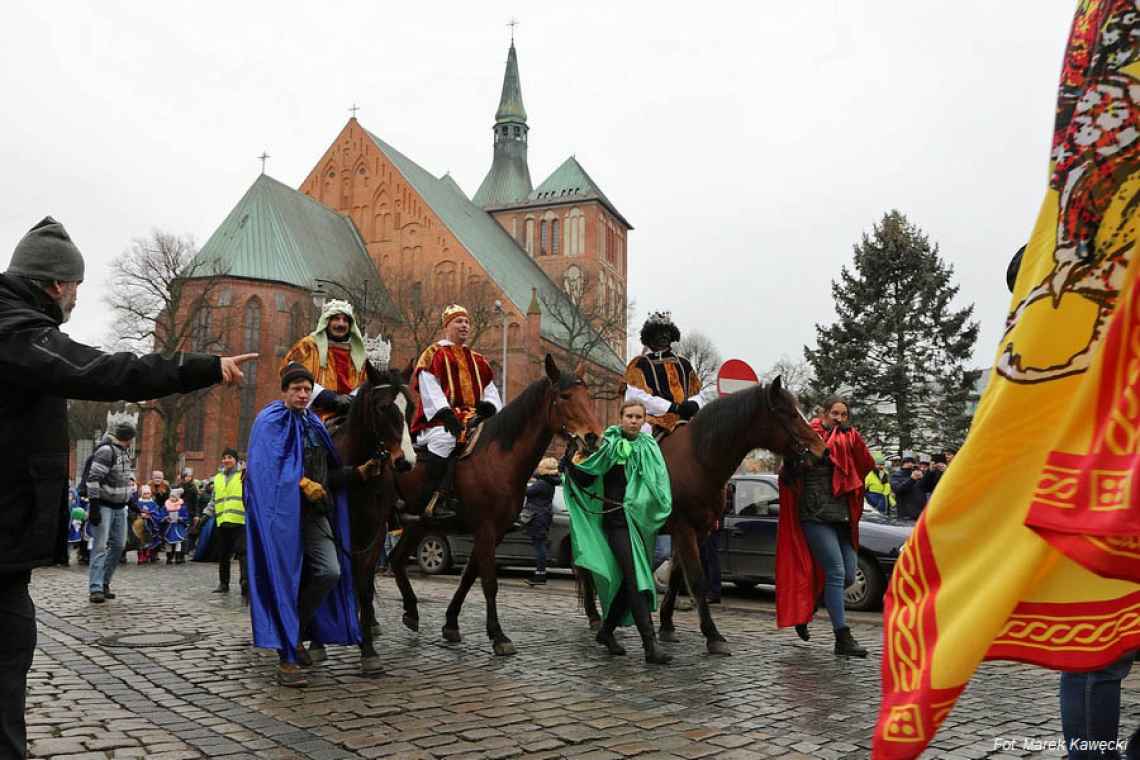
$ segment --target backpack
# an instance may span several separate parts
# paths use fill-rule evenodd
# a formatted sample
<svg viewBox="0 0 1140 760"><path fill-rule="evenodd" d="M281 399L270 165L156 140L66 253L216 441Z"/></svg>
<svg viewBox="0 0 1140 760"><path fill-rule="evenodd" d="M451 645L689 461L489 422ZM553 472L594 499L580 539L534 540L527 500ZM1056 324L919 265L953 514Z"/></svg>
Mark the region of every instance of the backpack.
<svg viewBox="0 0 1140 760"><path fill-rule="evenodd" d="M79 497L86 499L90 498L87 492L87 481L89 476L90 470L95 455L101 448L113 446L109 443L102 443L94 449L90 455L85 460L82 468L80 480L76 488Z"/></svg>

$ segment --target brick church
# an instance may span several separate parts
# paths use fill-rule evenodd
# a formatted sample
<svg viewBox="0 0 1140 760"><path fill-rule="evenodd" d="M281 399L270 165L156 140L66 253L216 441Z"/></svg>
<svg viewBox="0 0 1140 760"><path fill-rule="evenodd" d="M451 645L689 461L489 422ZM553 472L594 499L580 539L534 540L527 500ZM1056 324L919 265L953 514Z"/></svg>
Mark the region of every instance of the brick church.
<svg viewBox="0 0 1140 760"><path fill-rule="evenodd" d="M629 223L572 155L535 188L526 158L529 133L513 39L494 125L492 165L477 191L470 199L448 174L436 177L351 117L296 190L262 173L197 254L198 272L213 272L189 283L198 288L189 348L231 353L258 352L261 358L247 365L244 386L204 392L184 419L178 437L184 461L200 478L215 470L224 447L245 448L256 412L279 396L278 363L293 343L315 327L317 307L327 298L346 298L361 312L368 332L392 339L392 366L405 367L439 332L439 313L445 303L461 302L472 312L474 345L489 358L501 388L506 355L507 401L542 376L541 361L549 351L567 368L583 357L602 423L615 420L625 356ZM141 439L139 473L161 468L161 420L146 414Z"/></svg>

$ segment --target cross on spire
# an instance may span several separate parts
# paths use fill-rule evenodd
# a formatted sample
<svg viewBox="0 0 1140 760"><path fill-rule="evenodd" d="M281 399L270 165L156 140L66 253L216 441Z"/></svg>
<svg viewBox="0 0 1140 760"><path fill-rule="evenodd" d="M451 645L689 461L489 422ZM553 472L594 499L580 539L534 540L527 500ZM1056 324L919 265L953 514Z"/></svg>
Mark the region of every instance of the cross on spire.
<svg viewBox="0 0 1140 760"><path fill-rule="evenodd" d="M261 161L261 174L265 175L266 160L271 157L268 153L263 150L263 153L258 157Z"/></svg>
<svg viewBox="0 0 1140 760"><path fill-rule="evenodd" d="M514 43L514 36L515 28L521 23L515 18L511 18L507 25L510 28L511 42L512 47Z"/></svg>
<svg viewBox="0 0 1140 760"><path fill-rule="evenodd" d="M351 113L352 114L352 118L356 118L356 114L359 109L359 107L354 103L350 109L348 109Z"/></svg>

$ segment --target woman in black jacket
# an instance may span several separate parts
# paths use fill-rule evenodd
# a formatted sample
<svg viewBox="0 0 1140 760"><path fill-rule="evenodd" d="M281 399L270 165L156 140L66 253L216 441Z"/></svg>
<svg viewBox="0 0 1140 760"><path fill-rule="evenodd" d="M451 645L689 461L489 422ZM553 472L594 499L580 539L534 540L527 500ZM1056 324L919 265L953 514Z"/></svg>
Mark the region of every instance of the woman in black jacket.
<svg viewBox="0 0 1140 760"><path fill-rule="evenodd" d="M537 586L546 584L547 543L549 530L552 520L552 503L556 486L560 484L558 461L550 456L541 460L533 480L528 485L524 510L531 515L526 527L535 553L536 568L533 576L525 582L532 586Z"/></svg>

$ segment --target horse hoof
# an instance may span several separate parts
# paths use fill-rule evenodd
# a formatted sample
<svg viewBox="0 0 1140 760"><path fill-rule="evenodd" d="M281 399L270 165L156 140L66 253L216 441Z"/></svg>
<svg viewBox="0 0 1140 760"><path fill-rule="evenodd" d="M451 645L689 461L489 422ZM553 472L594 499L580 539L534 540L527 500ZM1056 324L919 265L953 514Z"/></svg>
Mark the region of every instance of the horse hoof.
<svg viewBox="0 0 1140 760"><path fill-rule="evenodd" d="M377 636L381 635L382 631L381 627L378 623L371 625L371 631L373 636Z"/></svg>
<svg viewBox="0 0 1140 760"><path fill-rule="evenodd" d="M727 642L722 640L709 640L706 644L708 653L712 655L731 656L731 651L727 644Z"/></svg>
<svg viewBox="0 0 1140 760"><path fill-rule="evenodd" d="M676 643L678 640L675 629L660 629L658 637L661 642Z"/></svg>
<svg viewBox="0 0 1140 760"><path fill-rule="evenodd" d="M497 656L511 656L516 654L517 652L516 648L512 642L508 641L503 641L501 642L495 642L493 645L494 654Z"/></svg>
<svg viewBox="0 0 1140 760"><path fill-rule="evenodd" d="M361 661L361 672L366 675L377 675L383 672L381 660L380 656L372 656L370 657L363 657Z"/></svg>
<svg viewBox="0 0 1140 760"><path fill-rule="evenodd" d="M406 628L414 632L419 632L419 618L411 616L405 613L402 618L402 621Z"/></svg>
<svg viewBox="0 0 1140 760"><path fill-rule="evenodd" d="M462 637L458 628L453 628L443 627L442 632L443 638L447 641L453 643L458 643L462 641Z"/></svg>
<svg viewBox="0 0 1140 760"><path fill-rule="evenodd" d="M590 629L595 631L600 629L603 621L599 618L592 618L588 620L588 624Z"/></svg>

